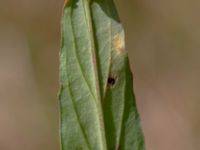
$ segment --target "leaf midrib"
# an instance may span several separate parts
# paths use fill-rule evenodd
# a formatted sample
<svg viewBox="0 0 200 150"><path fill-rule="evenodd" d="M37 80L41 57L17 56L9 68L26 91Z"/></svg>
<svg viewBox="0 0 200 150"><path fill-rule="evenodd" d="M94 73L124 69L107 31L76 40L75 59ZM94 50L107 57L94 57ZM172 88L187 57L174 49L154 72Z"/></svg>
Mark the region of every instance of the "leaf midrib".
<svg viewBox="0 0 200 150"><path fill-rule="evenodd" d="M84 12L86 18L86 22L88 27L87 28L89 36L90 49L92 54L93 71L95 80L96 93L97 95L96 102L95 104L97 109L98 115L98 119L100 124L99 125L100 129L99 133L100 131L101 144L100 142L101 150L107 150L106 138L104 124L103 120L104 121L102 105L102 97L100 91L100 83L98 75L97 63L97 55L95 49L96 51L97 47L95 47L94 37L94 33L93 28L91 17L91 13L89 5L90 5L90 1L86 0L82 0Z"/></svg>

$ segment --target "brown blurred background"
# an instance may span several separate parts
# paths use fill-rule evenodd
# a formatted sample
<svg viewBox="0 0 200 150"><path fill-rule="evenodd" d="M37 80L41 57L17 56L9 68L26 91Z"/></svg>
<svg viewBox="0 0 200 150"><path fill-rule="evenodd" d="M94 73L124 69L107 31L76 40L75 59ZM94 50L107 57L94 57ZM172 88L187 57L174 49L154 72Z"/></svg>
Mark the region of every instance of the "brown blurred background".
<svg viewBox="0 0 200 150"><path fill-rule="evenodd" d="M200 146L199 142L200 138L200 91L200 58L200 32L199 28L200 22L200 2L192 0L116 0L120 15L126 31L127 48L130 55L130 59L135 78L134 84L139 108L142 118L142 122L146 139L147 150L199 150ZM0 150L59 150L58 127L58 123L59 119L57 94L58 88L58 59L60 31L60 19L62 8L63 0L0 0L0 98Z"/></svg>

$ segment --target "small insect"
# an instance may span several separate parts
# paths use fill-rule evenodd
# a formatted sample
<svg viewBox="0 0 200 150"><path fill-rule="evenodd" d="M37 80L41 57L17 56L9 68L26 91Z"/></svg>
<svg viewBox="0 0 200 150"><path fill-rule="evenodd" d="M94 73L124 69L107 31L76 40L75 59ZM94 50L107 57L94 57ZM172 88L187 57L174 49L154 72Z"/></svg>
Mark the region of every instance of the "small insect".
<svg viewBox="0 0 200 150"><path fill-rule="evenodd" d="M114 86L116 82L116 79L113 77L109 77L108 79L108 83L110 86Z"/></svg>

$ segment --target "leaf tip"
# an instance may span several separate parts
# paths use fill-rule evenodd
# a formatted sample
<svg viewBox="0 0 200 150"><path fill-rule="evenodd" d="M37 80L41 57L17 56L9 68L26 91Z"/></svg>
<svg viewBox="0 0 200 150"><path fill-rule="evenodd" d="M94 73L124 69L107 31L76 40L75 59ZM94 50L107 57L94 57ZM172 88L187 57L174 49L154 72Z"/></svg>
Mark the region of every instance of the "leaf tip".
<svg viewBox="0 0 200 150"><path fill-rule="evenodd" d="M71 0L64 0L64 7L68 5Z"/></svg>

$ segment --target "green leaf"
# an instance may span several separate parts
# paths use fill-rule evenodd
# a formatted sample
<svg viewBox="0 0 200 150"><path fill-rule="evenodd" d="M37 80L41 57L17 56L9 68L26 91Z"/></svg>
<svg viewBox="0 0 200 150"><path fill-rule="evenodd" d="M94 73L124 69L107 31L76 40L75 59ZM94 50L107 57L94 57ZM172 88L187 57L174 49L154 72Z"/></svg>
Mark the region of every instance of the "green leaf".
<svg viewBox="0 0 200 150"><path fill-rule="evenodd" d="M132 76L129 65L127 54L125 50L124 37L124 32L116 11L114 4L112 0L69 0L65 5L62 20L62 42L60 56L60 77L61 83L60 100L61 122L61 128L60 132L61 136L61 142L62 150L144 150L144 140L140 125L140 118L137 111L135 100L133 93L132 80Z"/></svg>

